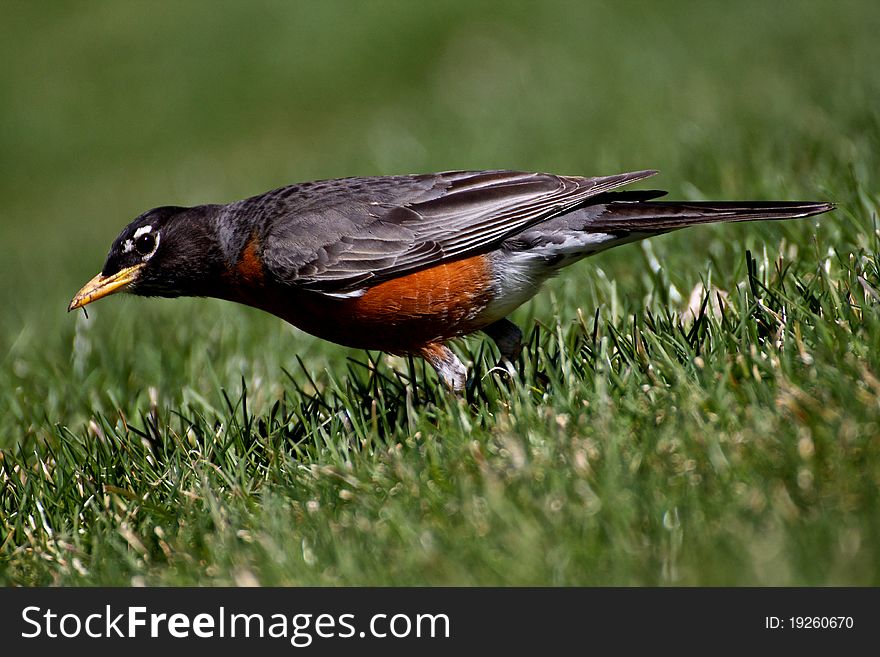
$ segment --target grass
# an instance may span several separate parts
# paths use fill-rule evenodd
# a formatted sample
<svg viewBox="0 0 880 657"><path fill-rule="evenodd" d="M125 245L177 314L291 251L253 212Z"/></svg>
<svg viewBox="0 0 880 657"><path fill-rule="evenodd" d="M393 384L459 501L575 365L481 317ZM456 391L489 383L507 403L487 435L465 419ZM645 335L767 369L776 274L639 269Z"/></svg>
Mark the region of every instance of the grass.
<svg viewBox="0 0 880 657"><path fill-rule="evenodd" d="M880 11L864 3L612 5L450 3L410 10L410 4L162 4L146 7L108 3L57 5L51 17L22 3L1 21L3 114L0 237L3 314L0 319L0 581L7 585L247 585L511 585L879 585L880 575L880 236L877 226L880 80L870 68L879 56ZM834 200L840 209L817 220L694 229L614 250L571 268L513 318L526 328L528 344L514 379L492 369L497 353L480 337L455 345L474 366L475 384L466 399L445 393L421 363L328 346L258 312L209 300L109 300L84 316L63 314L68 297L97 269L114 233L138 212L155 205L230 200L298 179L492 165L591 174L656 166L664 172L656 184L679 198L810 198Z"/></svg>

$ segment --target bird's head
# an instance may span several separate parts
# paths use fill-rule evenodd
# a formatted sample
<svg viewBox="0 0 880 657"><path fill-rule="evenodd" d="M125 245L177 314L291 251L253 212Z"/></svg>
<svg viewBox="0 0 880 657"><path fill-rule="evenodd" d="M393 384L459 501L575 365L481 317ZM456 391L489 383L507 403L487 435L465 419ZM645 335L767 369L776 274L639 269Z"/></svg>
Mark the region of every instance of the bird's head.
<svg viewBox="0 0 880 657"><path fill-rule="evenodd" d="M218 259L215 230L210 221L213 206L199 206L191 208L168 206L153 209L141 215L124 228L112 244L102 270L77 293L69 304L68 310L74 310L111 294L123 291L142 296L192 296L205 294L205 283L216 272Z"/></svg>

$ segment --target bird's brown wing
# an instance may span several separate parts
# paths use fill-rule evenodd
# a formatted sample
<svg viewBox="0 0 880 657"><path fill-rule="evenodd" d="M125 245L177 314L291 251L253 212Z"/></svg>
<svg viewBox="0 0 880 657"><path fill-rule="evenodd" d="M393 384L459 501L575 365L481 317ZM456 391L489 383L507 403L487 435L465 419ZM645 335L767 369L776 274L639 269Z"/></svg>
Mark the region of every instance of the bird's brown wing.
<svg viewBox="0 0 880 657"><path fill-rule="evenodd" d="M588 178L508 171L454 172L416 176L344 179L275 190L264 198L251 199L250 211L263 214L262 259L276 280L326 294L350 295L390 278L491 249L504 240L533 225L583 205L589 198L657 173L649 170L602 177Z"/></svg>

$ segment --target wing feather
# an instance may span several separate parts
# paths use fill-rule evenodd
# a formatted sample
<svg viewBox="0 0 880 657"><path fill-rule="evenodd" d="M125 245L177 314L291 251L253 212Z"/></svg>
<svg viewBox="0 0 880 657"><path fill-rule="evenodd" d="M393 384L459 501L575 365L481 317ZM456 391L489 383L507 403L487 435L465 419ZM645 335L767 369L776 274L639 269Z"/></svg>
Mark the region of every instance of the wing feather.
<svg viewBox="0 0 880 657"><path fill-rule="evenodd" d="M583 205L590 198L657 173L649 170L595 178L585 178L513 171L451 172L421 176L345 179L314 184L305 192L296 186L268 193L276 196L256 202L260 211L283 214L267 222L263 237L263 259L278 279L301 287L337 296L430 266L485 251L529 227Z"/></svg>

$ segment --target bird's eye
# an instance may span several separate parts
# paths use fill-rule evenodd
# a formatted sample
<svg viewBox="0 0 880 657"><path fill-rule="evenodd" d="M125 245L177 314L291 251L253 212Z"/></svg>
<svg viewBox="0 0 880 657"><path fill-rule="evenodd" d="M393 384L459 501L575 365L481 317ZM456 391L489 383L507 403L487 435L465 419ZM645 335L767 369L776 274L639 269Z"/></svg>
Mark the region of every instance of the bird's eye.
<svg viewBox="0 0 880 657"><path fill-rule="evenodd" d="M138 253L145 256L151 254L154 250L156 245L155 236L151 233L146 233L136 238L135 247Z"/></svg>

